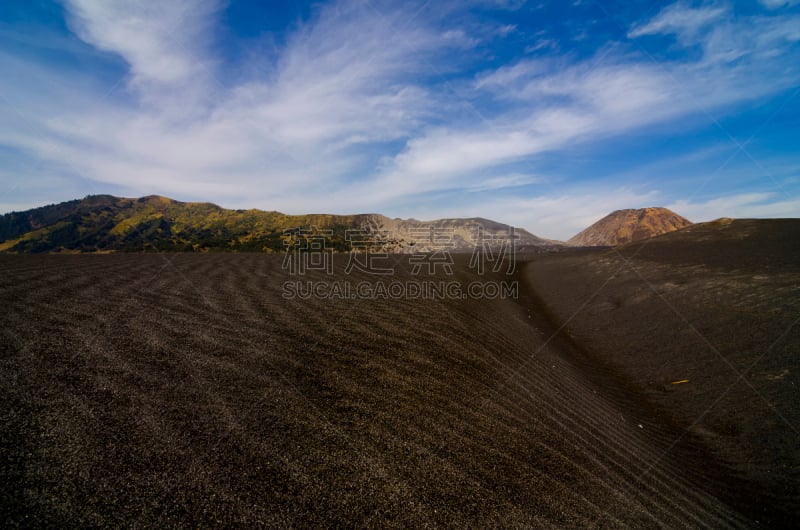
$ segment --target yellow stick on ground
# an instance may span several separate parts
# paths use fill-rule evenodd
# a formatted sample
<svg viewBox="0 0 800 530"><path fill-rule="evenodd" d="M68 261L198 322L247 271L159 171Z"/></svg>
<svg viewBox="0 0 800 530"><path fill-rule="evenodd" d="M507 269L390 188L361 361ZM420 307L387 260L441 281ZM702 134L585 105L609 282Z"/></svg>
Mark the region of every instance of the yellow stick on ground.
<svg viewBox="0 0 800 530"><path fill-rule="evenodd" d="M690 381L686 379L683 380L675 381L674 381L670 384L675 385L680 384L687 383Z"/></svg>

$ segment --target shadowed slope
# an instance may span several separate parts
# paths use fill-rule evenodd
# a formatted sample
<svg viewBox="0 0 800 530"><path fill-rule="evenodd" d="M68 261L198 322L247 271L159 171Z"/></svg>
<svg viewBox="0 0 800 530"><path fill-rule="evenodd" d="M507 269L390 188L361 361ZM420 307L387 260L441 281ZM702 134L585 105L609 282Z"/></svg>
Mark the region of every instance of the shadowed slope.
<svg viewBox="0 0 800 530"><path fill-rule="evenodd" d="M697 438L713 449L714 455L736 475L758 484L751 494L761 509L757 519L784 526L800 515L800 378L800 357L796 354L800 338L800 219L755 220L723 220L699 224L663 236L609 250L584 250L567 252L559 256L535 259L528 270L531 282L569 334L598 359L630 378L657 407L683 427L683 438Z"/></svg>

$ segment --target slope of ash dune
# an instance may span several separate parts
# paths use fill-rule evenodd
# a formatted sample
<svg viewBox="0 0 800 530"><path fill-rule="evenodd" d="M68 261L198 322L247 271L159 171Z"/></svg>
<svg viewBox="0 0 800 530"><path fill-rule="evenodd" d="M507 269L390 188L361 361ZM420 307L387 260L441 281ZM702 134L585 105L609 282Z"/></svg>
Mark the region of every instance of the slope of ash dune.
<svg viewBox="0 0 800 530"><path fill-rule="evenodd" d="M590 355L628 377L660 411L671 416L682 429L682 437L699 439L736 475L756 483L751 495L763 506L758 518L781 527L800 515L800 357L797 350L800 339L800 219L753 220L722 219L613 249L579 250L534 260L526 270L532 285L552 311L553 320L589 351Z"/></svg>
<svg viewBox="0 0 800 530"><path fill-rule="evenodd" d="M660 207L648 207L650 208L617 210L608 215L568 240L569 244L575 246L614 246L645 239L680 229L693 224L686 219L666 208Z"/></svg>
<svg viewBox="0 0 800 530"><path fill-rule="evenodd" d="M281 257L267 254L119 254L69 256L0 255L0 363L0 518L6 526L127 526L524 527L752 527L760 515L750 482L729 472L695 437L685 437L669 415L650 405L641 390L556 330L535 298L522 290L519 299L432 298L285 298ZM431 281L508 281L506 274L477 276L462 256L451 276L438 271ZM333 275L309 272L301 281L376 281L376 277L355 271L347 276L337 254ZM417 281L403 256L397 256L397 271L383 281Z"/></svg>

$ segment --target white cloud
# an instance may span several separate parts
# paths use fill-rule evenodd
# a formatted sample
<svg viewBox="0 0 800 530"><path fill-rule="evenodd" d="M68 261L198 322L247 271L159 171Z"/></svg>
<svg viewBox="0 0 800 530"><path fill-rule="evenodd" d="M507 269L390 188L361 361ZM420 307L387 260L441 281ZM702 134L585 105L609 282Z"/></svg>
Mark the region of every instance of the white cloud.
<svg viewBox="0 0 800 530"><path fill-rule="evenodd" d="M678 2L665 8L646 24L636 26L629 32L628 37L635 38L645 35L674 33L682 37L689 37L697 34L701 29L718 20L728 11L725 7L710 7L694 8L686 2Z"/></svg>
<svg viewBox="0 0 800 530"><path fill-rule="evenodd" d="M441 36L442 40L447 43L456 47L469 48L473 47L478 44L479 40L471 37L462 29L446 30Z"/></svg>
<svg viewBox="0 0 800 530"><path fill-rule="evenodd" d="M465 190L473 193L491 190L497 190L527 186L534 184L540 184L548 181L544 177L522 173L511 173L503 175L494 176L484 179L476 184L466 187Z"/></svg>
<svg viewBox="0 0 800 530"><path fill-rule="evenodd" d="M46 70L37 70L28 77L47 78L52 92L44 99L55 102L75 96L74 104L36 115L37 105L26 106L33 112L23 120L36 125L36 132L0 127L0 141L46 160L56 161L101 183L111 183L146 192L183 192L184 196L263 198L313 184L318 192L359 170L365 160L353 147L383 143L409 137L436 102L414 78L430 74L425 58L455 45L452 39L420 24L404 28L401 13L381 13L352 4L323 8L313 21L298 29L273 67L239 84L226 87L217 81L207 31L215 16L216 3L206 3L187 14L188 3L157 3L115 4L75 0L68 3L73 27L87 42L121 56L130 64L130 85L140 102L132 108L97 99L97 90L85 94L59 91L64 79Z"/></svg>
<svg viewBox="0 0 800 530"><path fill-rule="evenodd" d="M694 8L683 2L678 2L665 8L646 24L634 27L627 35L632 38L657 34L674 34L683 46L699 46L703 52L703 59L697 66L706 67L715 63L730 63L744 57L754 60L782 54L786 49L787 44L800 40L800 17L753 16L745 18L736 17L727 7L710 7Z"/></svg>
<svg viewBox="0 0 800 530"><path fill-rule="evenodd" d="M598 65L584 64L561 71L550 72L539 61L525 61L479 78L475 87L498 93L500 98L516 100L513 110L496 118L479 119L461 127L431 129L407 143L406 149L386 164L382 173L366 190L372 190L376 199L384 199L391 194L406 194L459 186L474 186L474 177L496 167L520 161L530 156L565 148L576 142L620 132L658 121L687 109L686 101L680 106L665 104L675 102L677 96L669 93L673 81L655 67L632 65Z"/></svg>
<svg viewBox="0 0 800 530"><path fill-rule="evenodd" d="M696 222L705 222L723 217L740 218L765 218L788 217L800 217L800 199L794 199L779 195L773 192L766 193L748 193L731 195L705 201L678 200L667 207Z"/></svg>
<svg viewBox="0 0 800 530"><path fill-rule="evenodd" d="M725 80L731 83L715 87L714 74L676 65L667 70L656 65L632 63L587 63L548 72L539 61L525 61L480 78L475 86L495 93L498 98L512 101L512 110L498 118L476 121L464 127L438 128L410 140L405 150L393 159L374 186L387 193L391 190L403 192L450 187L458 182L467 183L471 174L540 154L568 148L576 143L602 139L698 111L702 112L745 99L754 98L775 88L774 81L766 78L752 83L742 91L740 74Z"/></svg>
<svg viewBox="0 0 800 530"><path fill-rule="evenodd" d="M555 40L549 39L541 39L534 44L527 46L524 50L526 54L529 54L537 51L551 49L558 49L558 44Z"/></svg>
<svg viewBox="0 0 800 530"><path fill-rule="evenodd" d="M515 24L506 24L501 26L496 30L497 34L501 36L505 36L516 31L517 29L517 25Z"/></svg>
<svg viewBox="0 0 800 530"><path fill-rule="evenodd" d="M761 4L770 9L777 9L783 7L787 7L800 4L800 0L759 0Z"/></svg>
<svg viewBox="0 0 800 530"><path fill-rule="evenodd" d="M154 96L165 96L180 91L180 99L173 97L165 98L161 107L174 107L181 98L184 102L191 95L201 97L212 89L214 63L208 52L211 41L211 31L215 13L222 7L220 0L172 0L168 2L143 1L135 2L92 0L64 0L70 26L81 39L101 50L117 54L130 65L129 85L151 103L159 101Z"/></svg>
<svg viewBox="0 0 800 530"><path fill-rule="evenodd" d="M498 115L482 116L467 125L435 128L410 140L405 149L388 164L374 186L378 198L393 192L407 193L471 184L470 175L547 152L568 148L578 142L594 141L693 114L703 116L710 122L717 109L733 104L756 99L793 86L800 80L800 70L783 68L779 61L766 59L771 55L781 55L797 36L800 24L792 18L766 19L754 18L717 27L710 24L726 16L726 8L691 9L680 2L665 9L632 35L678 31L703 45L706 54L696 62L641 62L620 54L602 52L599 58L571 64L557 58L524 60L478 75L473 86L476 91L489 93L510 106L510 110ZM734 58L739 59L734 66L727 66Z"/></svg>

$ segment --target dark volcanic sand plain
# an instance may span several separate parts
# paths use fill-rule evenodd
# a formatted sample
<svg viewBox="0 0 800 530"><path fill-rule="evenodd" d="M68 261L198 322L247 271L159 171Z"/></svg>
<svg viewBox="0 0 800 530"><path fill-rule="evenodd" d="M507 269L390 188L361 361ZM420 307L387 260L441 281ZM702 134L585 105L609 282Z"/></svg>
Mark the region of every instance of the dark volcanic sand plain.
<svg viewBox="0 0 800 530"><path fill-rule="evenodd" d="M698 423L693 420L737 379L713 353L686 346L694 333L676 327L660 296L642 294L642 284L621 272L584 306L583 302L608 278L622 257L603 249L519 260L519 300L423 299L284 300L281 256L253 254L151 254L60 256L0 256L0 520L5 527L77 526L464 527L788 527L799 511L790 496L797 492L797 329L786 325L797 314L798 267L796 228L792 239L762 250L771 257L734 270L715 262L723 245L707 251L688 245L684 261L654 245L620 250L664 295L759 391L738 383ZM477 277L467 266L467 257L459 257L454 278L463 283L508 278ZM343 272L345 257L335 256L335 278L355 282L380 278ZM731 260L754 241L745 238L730 243ZM395 280L414 280L400 255ZM691 379L681 387L666 386L673 377ZM777 342L763 359L755 348ZM578 307L581 313L556 333ZM330 280L319 272L305 278Z"/></svg>

